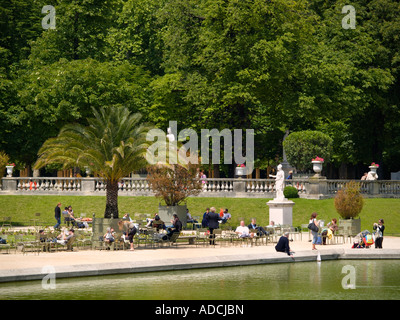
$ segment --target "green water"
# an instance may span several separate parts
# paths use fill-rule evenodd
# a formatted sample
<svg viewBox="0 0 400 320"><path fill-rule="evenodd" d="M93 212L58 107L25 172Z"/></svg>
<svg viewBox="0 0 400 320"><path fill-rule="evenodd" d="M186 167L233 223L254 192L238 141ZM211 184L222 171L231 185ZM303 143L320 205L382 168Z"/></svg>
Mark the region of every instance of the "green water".
<svg viewBox="0 0 400 320"><path fill-rule="evenodd" d="M389 299L400 299L400 260L391 260L351 261L342 260L338 261L309 262L220 268L189 270L168 272L159 272L125 275L87 277L68 279L56 279L56 290L42 288L42 281L31 281L0 284L0 299L4 300L19 299L41 299L64 300L76 299L95 300L111 299L156 300L163 300L167 298L173 300L205 300L222 299L226 300L309 299L344 299L348 300ZM354 272L356 289L343 289L342 284L343 280L349 272L342 273L345 266L350 266Z"/></svg>

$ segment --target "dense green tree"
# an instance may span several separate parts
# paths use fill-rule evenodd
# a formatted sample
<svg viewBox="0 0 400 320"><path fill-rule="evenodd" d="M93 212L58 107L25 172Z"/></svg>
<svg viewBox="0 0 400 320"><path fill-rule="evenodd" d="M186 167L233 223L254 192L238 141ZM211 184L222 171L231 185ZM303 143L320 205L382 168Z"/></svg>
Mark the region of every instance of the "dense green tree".
<svg viewBox="0 0 400 320"><path fill-rule="evenodd" d="M84 124L86 120L92 113L92 108L98 109L106 105L112 107L125 106L133 112L144 111L149 98L146 92L148 77L141 69L126 62L122 63L115 63L111 62L101 63L93 59L77 60L69 61L61 58L58 62L36 68L32 70L24 69L14 83L17 89L18 101L8 106L7 112L3 113L6 125L0 135L6 148L11 156L19 159L28 165L33 163L36 159L37 151L47 138L55 136L63 125L77 121Z"/></svg>

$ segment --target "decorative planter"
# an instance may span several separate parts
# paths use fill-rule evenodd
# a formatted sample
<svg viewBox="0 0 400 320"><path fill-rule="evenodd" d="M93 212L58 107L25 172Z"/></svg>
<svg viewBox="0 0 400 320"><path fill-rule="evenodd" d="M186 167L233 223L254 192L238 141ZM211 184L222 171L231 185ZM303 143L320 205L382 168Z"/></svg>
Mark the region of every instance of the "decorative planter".
<svg viewBox="0 0 400 320"><path fill-rule="evenodd" d="M158 214L160 218L165 224L166 225L170 225L170 221L173 220L173 214L177 214L178 217L181 222L183 227L186 227L187 221L187 208L186 203L185 205L169 206L163 206L159 205L159 209Z"/></svg>
<svg viewBox="0 0 400 320"><path fill-rule="evenodd" d="M341 228L342 226L344 230L352 236L354 236L360 233L361 231L361 219L359 218L357 219L340 219L339 221L339 225Z"/></svg>
<svg viewBox="0 0 400 320"><path fill-rule="evenodd" d="M117 237L121 235L124 230L119 230L119 226L118 223L121 219L96 218L94 214L93 213L92 226L92 248L101 247L102 242L98 238L103 237L109 227L114 229L115 232Z"/></svg>
<svg viewBox="0 0 400 320"><path fill-rule="evenodd" d="M372 173L376 174L376 172L378 168L377 166L369 166L369 168L372 172Z"/></svg>
<svg viewBox="0 0 400 320"><path fill-rule="evenodd" d="M235 170L235 175L239 177L242 176L246 175L245 174L246 168L244 167L236 167Z"/></svg>
<svg viewBox="0 0 400 320"><path fill-rule="evenodd" d="M7 173L7 177L12 177L12 173L14 168L14 166L6 166Z"/></svg>
<svg viewBox="0 0 400 320"><path fill-rule="evenodd" d="M322 172L322 168L323 162L321 161L314 161L316 160L312 161L313 167L314 172L316 173L314 177L320 177L320 173Z"/></svg>

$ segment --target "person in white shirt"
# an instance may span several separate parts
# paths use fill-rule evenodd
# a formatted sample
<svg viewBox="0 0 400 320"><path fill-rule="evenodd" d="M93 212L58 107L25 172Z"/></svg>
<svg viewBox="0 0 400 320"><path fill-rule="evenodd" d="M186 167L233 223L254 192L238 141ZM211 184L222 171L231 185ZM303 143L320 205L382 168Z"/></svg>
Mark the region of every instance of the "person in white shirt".
<svg viewBox="0 0 400 320"><path fill-rule="evenodd" d="M240 226L237 227L235 231L236 235L237 233L239 237L251 237L249 228L246 225L245 227L245 223L242 219L242 221L240 221Z"/></svg>

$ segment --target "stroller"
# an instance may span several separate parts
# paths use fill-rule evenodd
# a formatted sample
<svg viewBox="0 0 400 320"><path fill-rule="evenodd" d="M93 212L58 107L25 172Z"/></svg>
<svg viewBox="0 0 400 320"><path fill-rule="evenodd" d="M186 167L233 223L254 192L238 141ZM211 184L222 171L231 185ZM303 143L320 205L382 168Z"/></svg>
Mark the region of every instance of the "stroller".
<svg viewBox="0 0 400 320"><path fill-rule="evenodd" d="M365 230L355 236L354 238L354 242L352 248L368 248L374 244L374 238L372 234L367 230Z"/></svg>

